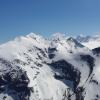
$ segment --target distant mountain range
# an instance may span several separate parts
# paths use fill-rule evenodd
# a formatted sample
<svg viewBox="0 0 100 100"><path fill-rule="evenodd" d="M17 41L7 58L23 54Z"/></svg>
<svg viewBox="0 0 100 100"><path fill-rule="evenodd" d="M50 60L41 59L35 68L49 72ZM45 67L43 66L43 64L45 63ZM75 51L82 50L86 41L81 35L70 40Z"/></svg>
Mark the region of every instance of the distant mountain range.
<svg viewBox="0 0 100 100"><path fill-rule="evenodd" d="M13 40L1 45L0 46L0 100L100 100L100 36L77 36L76 38L70 37L66 35L58 33L57 33L53 35L48 39L46 39L41 36L34 33L31 33L26 36L24 36L18 37Z"/></svg>
<svg viewBox="0 0 100 100"><path fill-rule="evenodd" d="M100 35L95 35L97 36L77 36L76 39L77 40L81 43L86 46L90 49L92 49L100 46Z"/></svg>

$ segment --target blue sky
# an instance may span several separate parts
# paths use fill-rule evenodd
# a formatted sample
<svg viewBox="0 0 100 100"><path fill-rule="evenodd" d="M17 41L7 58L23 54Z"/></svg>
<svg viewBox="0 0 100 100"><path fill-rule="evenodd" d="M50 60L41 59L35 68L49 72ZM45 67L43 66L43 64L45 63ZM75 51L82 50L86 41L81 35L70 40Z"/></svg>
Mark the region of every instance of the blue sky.
<svg viewBox="0 0 100 100"><path fill-rule="evenodd" d="M39 33L45 36L48 36L53 33L57 32L68 33L71 35L85 34L86 35L96 34L100 34L100 0L0 0L0 42L4 42L14 38L14 37L22 35L25 35L31 32L34 32Z"/></svg>

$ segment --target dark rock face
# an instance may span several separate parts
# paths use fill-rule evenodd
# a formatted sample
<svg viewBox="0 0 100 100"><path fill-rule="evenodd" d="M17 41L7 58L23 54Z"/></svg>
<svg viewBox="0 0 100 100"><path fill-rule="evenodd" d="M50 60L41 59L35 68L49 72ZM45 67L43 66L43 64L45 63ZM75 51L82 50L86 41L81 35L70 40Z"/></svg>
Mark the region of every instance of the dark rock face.
<svg viewBox="0 0 100 100"><path fill-rule="evenodd" d="M53 61L50 65L58 71L60 75L55 74L55 76L54 77L59 80L61 80L62 79L71 81L73 84L73 88L75 92L76 88L80 81L80 77L81 73L76 69L75 69L73 65L64 60L59 60L61 61L54 62ZM69 85L66 83L65 83L65 84ZM72 88L72 87L71 86L71 88Z"/></svg>
<svg viewBox="0 0 100 100"><path fill-rule="evenodd" d="M99 55L100 53L100 47L99 47L97 48L96 48L92 50L94 54Z"/></svg>
<svg viewBox="0 0 100 100"><path fill-rule="evenodd" d="M40 52L44 57L47 57L46 52L45 54L46 48L44 52L42 49L41 49L37 47L33 47Z"/></svg>
<svg viewBox="0 0 100 100"><path fill-rule="evenodd" d="M11 66L13 65L9 63L11 62L5 61L7 60L0 59L0 63L1 62L9 68L9 67L13 69L10 69L10 70L6 72L6 71L5 69L1 75L0 73L0 93L7 94L13 98L15 100L29 100L29 98L31 91L31 87L28 87L29 82L30 82L25 71L24 71L20 68L17 66ZM4 97L4 100L5 100L6 97ZM17 69L14 69L15 68Z"/></svg>
<svg viewBox="0 0 100 100"><path fill-rule="evenodd" d="M89 55L80 55L81 59L86 62L87 62L88 65L90 70L89 77L93 71L93 67L95 66L95 61L93 57Z"/></svg>
<svg viewBox="0 0 100 100"><path fill-rule="evenodd" d="M57 48L50 48L49 46L48 51L50 53L51 53L57 50L55 49Z"/></svg>
<svg viewBox="0 0 100 100"><path fill-rule="evenodd" d="M85 90L83 86L82 87L78 87L78 85L80 81L81 76L81 72L79 70L75 69L75 67L71 64L64 60L58 60L60 61L52 62L50 65L57 71L54 71L59 73L59 75L58 75L55 73L54 77L58 80L62 81L68 86L69 86L69 90L68 91L73 88L73 91L76 98L75 100L84 100L84 94L83 96L84 90ZM91 64L90 61L94 61L94 59L88 55L84 56L82 56L83 58L82 59L86 60L89 65L90 67L91 65L90 69L92 67L93 68L94 63ZM64 99L64 100L68 99L69 100L73 100L71 99L72 93L71 95L69 91L67 97L65 94ZM72 86L68 84L70 83L66 83L69 82L69 81L73 83L73 87L70 87ZM91 71L92 73L92 68Z"/></svg>
<svg viewBox="0 0 100 100"><path fill-rule="evenodd" d="M20 98L17 100L29 100L30 93L31 91L29 90L31 90L28 86L29 80L26 74L26 73L21 70L18 70L20 71L18 72L22 74L19 76L17 75L17 76L13 78L11 75L11 73L7 73L3 76L0 76L0 92L2 92L6 93L6 89L7 90L7 94L12 95L10 96L15 95L15 97L16 97ZM17 74L16 73L17 72L13 73L13 74ZM13 96L14 100L15 100L15 99Z"/></svg>
<svg viewBox="0 0 100 100"><path fill-rule="evenodd" d="M50 59L54 58L55 56L54 52L57 51L56 48L50 48L49 46L48 51L48 55Z"/></svg>
<svg viewBox="0 0 100 100"><path fill-rule="evenodd" d="M49 54L49 58L51 59L55 57L55 54Z"/></svg>
<svg viewBox="0 0 100 100"><path fill-rule="evenodd" d="M71 42L75 44L75 48L79 47L83 48L84 46L79 42L75 39L71 37L66 40L69 41L71 44Z"/></svg>
<svg viewBox="0 0 100 100"><path fill-rule="evenodd" d="M84 88L82 87L78 87L75 92L76 96L76 100L84 100L83 91L84 93Z"/></svg>

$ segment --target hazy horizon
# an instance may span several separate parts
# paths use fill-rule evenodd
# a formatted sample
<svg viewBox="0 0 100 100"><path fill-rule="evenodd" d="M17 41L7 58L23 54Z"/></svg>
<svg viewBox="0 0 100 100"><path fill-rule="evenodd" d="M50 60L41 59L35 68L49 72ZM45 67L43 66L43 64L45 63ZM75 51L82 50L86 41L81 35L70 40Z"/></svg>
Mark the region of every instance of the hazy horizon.
<svg viewBox="0 0 100 100"><path fill-rule="evenodd" d="M29 32L31 33L22 34L15 36L14 36L11 38L9 38L4 41L0 41L0 45L6 43L10 41L12 41L17 38L23 36L24 37L32 33L38 35L42 36L43 38L48 39L52 37L52 36L56 34L56 35L59 34L57 35L61 34L61 35L75 38L79 36L83 37L92 36L92 37L97 36L95 37L100 36L100 34L93 34L91 35L87 34L89 35L83 34L76 34L78 35L73 34L75 35L67 33L65 32L66 33L57 32L49 34L49 36L46 36L41 33Z"/></svg>

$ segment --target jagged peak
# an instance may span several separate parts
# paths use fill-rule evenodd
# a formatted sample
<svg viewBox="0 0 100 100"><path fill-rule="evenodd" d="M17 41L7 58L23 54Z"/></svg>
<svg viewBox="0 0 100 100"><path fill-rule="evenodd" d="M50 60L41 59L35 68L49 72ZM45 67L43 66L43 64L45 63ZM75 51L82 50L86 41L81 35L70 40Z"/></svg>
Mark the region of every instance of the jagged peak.
<svg viewBox="0 0 100 100"><path fill-rule="evenodd" d="M68 43L72 44L72 42L75 46L80 47L85 47L75 39L73 37L69 37L67 40Z"/></svg>
<svg viewBox="0 0 100 100"><path fill-rule="evenodd" d="M77 40L72 37L70 37L66 39L68 40L66 41L75 42L79 42Z"/></svg>
<svg viewBox="0 0 100 100"><path fill-rule="evenodd" d="M18 36L14 38L14 39L4 43L0 45L0 46L3 45L10 43L16 42L20 42L26 39L30 38L38 41L43 40L45 39L39 34L35 33L30 32L32 33L27 34L29 35L23 36Z"/></svg>
<svg viewBox="0 0 100 100"><path fill-rule="evenodd" d="M72 37L70 37L66 40L69 41L77 41Z"/></svg>
<svg viewBox="0 0 100 100"><path fill-rule="evenodd" d="M63 33L58 32L51 35L51 37L52 40L61 40L65 38L66 36L67 38L67 35Z"/></svg>
<svg viewBox="0 0 100 100"><path fill-rule="evenodd" d="M42 36L38 33L34 33L32 32L27 35L26 36L26 37L31 38L37 40L44 39L43 36Z"/></svg>

